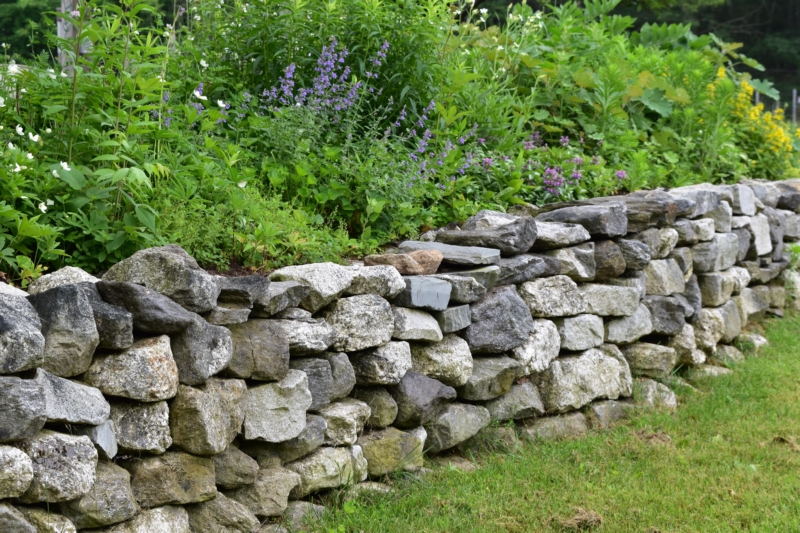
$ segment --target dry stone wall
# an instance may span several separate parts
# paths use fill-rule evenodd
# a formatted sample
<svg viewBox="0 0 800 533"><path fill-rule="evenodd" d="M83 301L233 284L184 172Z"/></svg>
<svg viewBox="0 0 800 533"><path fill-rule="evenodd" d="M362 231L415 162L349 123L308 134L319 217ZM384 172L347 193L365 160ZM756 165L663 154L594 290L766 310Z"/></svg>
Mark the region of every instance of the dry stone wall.
<svg viewBox="0 0 800 533"><path fill-rule="evenodd" d="M99 279L69 266L34 281L27 292L0 283L0 532L67 532L87 529L112 533L253 532L282 531L275 521L282 517L291 524L321 510L309 499L321 491L362 484L400 470L415 472L423 468L423 455L515 445L519 439L554 439L601 429L622 418L636 405L675 409L678 400L670 388L685 377L721 375L743 358L736 343L762 344L764 339L741 331L767 313L779 316L799 283L788 267L786 243L800 239L800 182L746 182L729 186L701 185L544 206L540 211L513 215L483 210L459 227L431 231L393 251L350 266L327 263L282 268L269 276L217 277L206 272L180 248L173 245L141 251L110 269Z"/></svg>

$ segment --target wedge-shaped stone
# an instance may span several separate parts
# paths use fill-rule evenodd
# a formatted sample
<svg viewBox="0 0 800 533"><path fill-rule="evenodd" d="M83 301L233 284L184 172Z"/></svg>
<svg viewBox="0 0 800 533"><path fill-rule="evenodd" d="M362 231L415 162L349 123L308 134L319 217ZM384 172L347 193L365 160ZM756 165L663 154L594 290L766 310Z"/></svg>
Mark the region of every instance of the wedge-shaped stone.
<svg viewBox="0 0 800 533"><path fill-rule="evenodd" d="M469 218L464 224L462 230L443 230L436 233L436 241L444 243L465 246L474 246L499 249L504 255L512 255L526 252L530 249L537 237L537 227L533 218L527 216L519 217L498 212L484 210Z"/></svg>
<svg viewBox="0 0 800 533"><path fill-rule="evenodd" d="M291 361L291 368L297 370L303 371L307 376L308 380L308 385L312 398L311 410L315 410L328 404L331 400L331 391L333 387L333 378L330 364L327 360L318 358L299 358Z"/></svg>
<svg viewBox="0 0 800 533"><path fill-rule="evenodd" d="M311 453L323 444L327 427L327 423L323 417L317 415L307 414L305 427L297 437L277 444L272 444L259 441L245 442L242 447L244 451L265 465L273 465L272 460L276 457L283 463L294 461Z"/></svg>
<svg viewBox="0 0 800 533"><path fill-rule="evenodd" d="M394 300L394 304L402 307L426 309L433 311L441 311L447 308L449 302L452 289L450 283L437 277L422 277L404 277L406 287Z"/></svg>
<svg viewBox="0 0 800 533"><path fill-rule="evenodd" d="M111 525L133 518L139 511L130 483L130 474L124 469L112 463L99 462L96 469L96 479L90 491L78 499L60 504L60 512L72 521L75 526L80 529L100 527Z"/></svg>
<svg viewBox="0 0 800 533"><path fill-rule="evenodd" d="M263 441L277 443L291 439L299 435L306 425L306 412L312 402L311 394L308 388L308 379L304 372L297 370L289 370L286 377L281 381L249 388L244 400L244 409L245 415L243 431L244 438L250 440L258 439Z"/></svg>
<svg viewBox="0 0 800 533"><path fill-rule="evenodd" d="M635 313L630 316L606 321L604 325L605 333L605 341L616 344L628 344L636 342L640 338L649 334L653 331L652 317L646 305L640 304Z"/></svg>
<svg viewBox="0 0 800 533"><path fill-rule="evenodd" d="M493 422L521 419L539 416L545 413L545 409L537 389L535 385L530 381L525 381L524 383L513 385L509 391L505 394L481 404L489 410Z"/></svg>
<svg viewBox="0 0 800 533"><path fill-rule="evenodd" d="M33 533L45 532L46 533L76 533L77 530L72 522L67 518L48 509L33 507L20 507L16 509L24 516L24 518L32 527L31 531L26 529L22 531ZM13 527L8 533L14 532Z"/></svg>
<svg viewBox="0 0 800 533"><path fill-rule="evenodd" d="M389 388L390 393L396 401L398 412L394 423L397 427L410 429L418 427L427 423L431 420L449 403L456 399L456 393L455 389L444 384L437 380L415 371L408 371L398 385Z"/></svg>
<svg viewBox="0 0 800 533"><path fill-rule="evenodd" d="M99 389L76 382L55 376L42 369L37 369L36 380L40 385L44 393L45 403L45 411L48 422L64 422L69 423L99 425L106 421L110 414L110 406Z"/></svg>
<svg viewBox="0 0 800 533"><path fill-rule="evenodd" d="M716 233L727 233L731 231L732 227L732 209L727 201L722 201L717 208L706 213L703 218L711 219L714 223Z"/></svg>
<svg viewBox="0 0 800 533"><path fill-rule="evenodd" d="M463 331L463 338L468 342L472 354L493 354L508 351L524 344L533 326L533 322L524 301L520 298L514 286L503 286L492 290L482 299L470 306L472 324Z"/></svg>
<svg viewBox="0 0 800 533"><path fill-rule="evenodd" d="M405 284L400 272L394 266L386 265L375 265L373 266L353 266L349 268L354 272L354 277L349 287L344 294L347 296L366 294L373 294L384 298L392 299L405 289Z"/></svg>
<svg viewBox="0 0 800 533"><path fill-rule="evenodd" d="M37 529L33 526L19 510L7 503L0 502L0 527L2 527L4 532L11 533L37 533ZM74 531L74 527L71 529Z"/></svg>
<svg viewBox="0 0 800 533"><path fill-rule="evenodd" d="M433 344L423 343L413 343L411 347L412 369L454 387L464 385L472 374L473 364L472 355L468 343L454 334L445 336L441 342Z"/></svg>
<svg viewBox="0 0 800 533"><path fill-rule="evenodd" d="M590 234L582 225L558 222L547 222L542 220L537 222L537 238L532 247L533 250L545 250L563 248L584 242L590 240Z"/></svg>
<svg viewBox="0 0 800 533"><path fill-rule="evenodd" d="M259 469L253 484L228 493L227 496L243 505L252 513L259 518L279 516L287 509L289 493L301 483L300 475L290 469L276 468Z"/></svg>
<svg viewBox="0 0 800 533"><path fill-rule="evenodd" d="M722 317L725 326L720 341L727 344L731 343L739 336L742 327L740 315L736 303L732 301L728 301L724 305L717 308Z"/></svg>
<svg viewBox="0 0 800 533"><path fill-rule="evenodd" d="M491 265L496 263L500 258L500 250L485 247L469 246L458 246L437 242L405 241L399 245L399 251L406 253L421 250L436 250L442 253L444 262L457 265Z"/></svg>
<svg viewBox="0 0 800 533"><path fill-rule="evenodd" d="M321 309L343 294L349 287L355 277L355 273L347 268L330 262L284 267L270 274L270 280L279 282L292 281L297 281L309 287L309 293L299 302L302 308L314 313Z"/></svg>
<svg viewBox="0 0 800 533"><path fill-rule="evenodd" d="M455 446L476 434L491 422L491 415L487 409L479 406L458 403L454 403L449 405L424 426L428 436L426 443L427 450L431 453L437 453Z"/></svg>
<svg viewBox="0 0 800 533"><path fill-rule="evenodd" d="M562 349L573 351L581 351L590 349L603 344L604 336L604 329L603 320L601 317L589 314L584 314L573 317L561 318L554 319L560 335Z"/></svg>
<svg viewBox="0 0 800 533"><path fill-rule="evenodd" d="M210 458L200 457L178 452L168 452L162 456L146 457L126 460L120 464L131 474L131 487L138 503L145 508L155 507L163 505L182 505L210 500L216 497L214 463Z"/></svg>
<svg viewBox="0 0 800 533"><path fill-rule="evenodd" d="M599 205L585 205L556 207L560 204L555 204L556 209L537 216L537 222L558 222L582 225L591 235L600 235L611 237L625 235L628 230L627 206L622 202L610 202Z"/></svg>
<svg viewBox="0 0 800 533"><path fill-rule="evenodd" d="M0 293L0 374L8 374L31 369L42 365L44 361L45 338L41 333L41 323L35 308L23 297Z"/></svg>
<svg viewBox="0 0 800 533"><path fill-rule="evenodd" d="M365 402L351 398L345 398L322 408L318 410L319 415L323 417L327 424L324 444L334 446L351 445L355 443L371 414L371 409Z"/></svg>
<svg viewBox="0 0 800 533"><path fill-rule="evenodd" d="M535 319L533 329L523 345L512 350L511 356L520 363L520 375L526 375L543 371L549 366L550 362L558 356L561 346L561 338L556 324L550 320L542 319Z"/></svg>
<svg viewBox="0 0 800 533"><path fill-rule="evenodd" d="M519 288L519 294L530 310L531 315L535 317L555 317L572 316L587 312L587 303L580 292L576 283L566 276L558 276L540 279L522 284Z"/></svg>
<svg viewBox="0 0 800 533"><path fill-rule="evenodd" d="M689 366L694 366L705 363L706 358L705 354L697 348L693 326L689 324L685 324L680 332L669 339L667 346L676 350L678 364Z"/></svg>
<svg viewBox="0 0 800 533"><path fill-rule="evenodd" d="M96 284L96 288L106 302L117 307L122 308L131 313L133 329L140 333L161 334L175 334L187 328L195 320L195 315L171 299L152 289L134 283L110 281L105 280Z"/></svg>
<svg viewBox="0 0 800 533"><path fill-rule="evenodd" d="M145 404L121 402L112 404L110 418L114 424L116 441L118 448L125 452L146 452L156 454L162 454L172 445L172 441L169 425L169 409L165 401Z"/></svg>
<svg viewBox="0 0 800 533"><path fill-rule="evenodd" d="M595 243L591 242L571 247L544 252L545 256L554 258L560 261L561 267L559 274L567 276L575 281L590 281L594 279L596 274L595 247Z"/></svg>
<svg viewBox="0 0 800 533"><path fill-rule="evenodd" d="M265 381L270 381L283 379L288 371L290 352L289 343L283 328L277 325L273 321L256 319L240 324L233 325L228 328L231 332L232 346L232 355L231 360L226 369L226 373L233 377Z"/></svg>
<svg viewBox="0 0 800 533"><path fill-rule="evenodd" d="M352 447L323 447L306 457L288 464L286 468L295 472L300 475L301 481L299 485L292 490L291 498L300 498L317 491L360 482L367 478L367 462L363 455L361 447L356 445Z"/></svg>
<svg viewBox="0 0 800 533"><path fill-rule="evenodd" d="M630 270L643 270L652 259L652 253L648 245L637 240L623 239L619 239L615 242L619 248L625 263L625 267Z"/></svg>
<svg viewBox="0 0 800 533"><path fill-rule="evenodd" d="M597 284L583 284L578 286L579 290L587 304L587 312L594 315L603 316L630 316L635 313L639 305L639 293L638 289L631 287L625 287Z"/></svg>
<svg viewBox="0 0 800 533"><path fill-rule="evenodd" d="M557 258L543 255L525 254L501 259L496 265L499 269L498 277L496 281L493 285L512 285L519 284L542 277L547 277L560 274L561 270L561 263Z"/></svg>
<svg viewBox="0 0 800 533"><path fill-rule="evenodd" d="M368 465L368 474L373 477L378 477L400 471L408 471L413 472L422 468L423 464L422 444L416 436L393 428L389 428L374 432L362 436L358 439L357 443L362 449Z"/></svg>
<svg viewBox="0 0 800 533"><path fill-rule="evenodd" d="M371 294L365 294L340 299L334 302L323 312L322 316L336 331L337 337L331 348L337 351L351 352L376 347L384 344L391 339L394 328L394 316L389 302L379 296Z"/></svg>
<svg viewBox="0 0 800 533"><path fill-rule="evenodd" d="M110 419L97 426L77 426L73 428L74 434L83 435L87 436L95 446L101 459L113 459L116 455L118 451L118 446L116 438L116 428L114 422Z"/></svg>
<svg viewBox="0 0 800 533"><path fill-rule="evenodd" d="M449 271L447 275L451 277L465 277L472 278L488 290L490 290L497 285L503 270L497 265L490 265L487 266L465 270L455 270Z"/></svg>
<svg viewBox="0 0 800 533"><path fill-rule="evenodd" d="M509 391L520 370L520 364L515 360L505 356L499 357L478 357L473 360L473 372L466 384L457 389L458 396L463 399L471 401L483 401L492 399L505 394Z"/></svg>
<svg viewBox="0 0 800 533"><path fill-rule="evenodd" d="M284 309L297 307L304 298L307 297L310 291L310 287L299 282L295 281L287 281L279 282L273 281L268 285L266 295L254 300L253 309L250 316L253 318L268 318L284 310Z"/></svg>
<svg viewBox="0 0 800 533"><path fill-rule="evenodd" d="M466 305L460 305L462 306L448 307L445 311L435 312L432 315L440 329L440 333L445 334L451 333L465 329L472 323L470 306ZM441 341L441 337L437 340Z"/></svg>
<svg viewBox="0 0 800 533"><path fill-rule="evenodd" d="M748 218L744 227L750 232L753 237L752 243L750 249L750 256L754 257L771 254L773 246L770 236L770 222L767 216L763 214L759 214Z"/></svg>
<svg viewBox="0 0 800 533"><path fill-rule="evenodd" d="M327 353L320 356L330 363L332 380L330 395L331 401L348 396L351 391L356 384L356 378L354 369L347 355L343 353Z"/></svg>
<svg viewBox="0 0 800 533"><path fill-rule="evenodd" d="M638 343L629 346L625 346L622 351L629 364L632 375L656 378L665 378L670 375L677 362L677 354L675 350L670 347L647 343Z"/></svg>
<svg viewBox="0 0 800 533"><path fill-rule="evenodd" d="M83 282L78 285L83 291L91 305L99 338L99 348L108 349L124 349L130 347L134 340L133 335L133 318L131 313L126 309L104 302L94 282Z"/></svg>

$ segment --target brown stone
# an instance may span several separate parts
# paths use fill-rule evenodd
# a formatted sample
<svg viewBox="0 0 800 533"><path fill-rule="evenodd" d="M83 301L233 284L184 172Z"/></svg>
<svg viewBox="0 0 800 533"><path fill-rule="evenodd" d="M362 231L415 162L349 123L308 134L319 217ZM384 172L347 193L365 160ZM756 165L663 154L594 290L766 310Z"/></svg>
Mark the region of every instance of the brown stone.
<svg viewBox="0 0 800 533"><path fill-rule="evenodd" d="M595 242L594 254L596 266L595 277L595 281L610 279L620 276L626 270L626 261L619 246L611 240L602 240Z"/></svg>
<svg viewBox="0 0 800 533"><path fill-rule="evenodd" d="M365 258L364 261L365 266L384 265L389 265L395 267L401 275L426 275L435 274L443 258L442 252L435 250L417 250L409 253L372 255Z"/></svg>

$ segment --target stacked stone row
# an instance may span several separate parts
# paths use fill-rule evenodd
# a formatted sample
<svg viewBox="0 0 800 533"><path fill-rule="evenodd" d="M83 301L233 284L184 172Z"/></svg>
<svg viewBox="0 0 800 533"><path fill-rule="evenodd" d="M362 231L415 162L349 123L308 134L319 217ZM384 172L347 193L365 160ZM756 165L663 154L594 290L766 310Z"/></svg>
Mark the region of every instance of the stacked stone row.
<svg viewBox="0 0 800 533"><path fill-rule="evenodd" d="M633 395L640 404L673 408L678 404L670 387L683 376L718 375L743 358L735 343L759 340L741 330L767 312L780 316L786 301L787 257L784 243L800 239L800 183L747 181L733 186L702 185L551 205L514 216L485 210L458 226L431 231L393 251L351 266L326 263L282 268L268 277L225 278L208 274L182 249L173 245L141 251L110 269L101 280L69 267L34 281L27 292L0 283L0 532L25 532L93 530L117 533L281 531L273 521L282 516L294 520L319 509L307 500L320 492L379 479L398 470L421 470L424 456L477 448L491 440L559 438L601 428L626 415ZM498 423L514 420L516 429Z"/></svg>

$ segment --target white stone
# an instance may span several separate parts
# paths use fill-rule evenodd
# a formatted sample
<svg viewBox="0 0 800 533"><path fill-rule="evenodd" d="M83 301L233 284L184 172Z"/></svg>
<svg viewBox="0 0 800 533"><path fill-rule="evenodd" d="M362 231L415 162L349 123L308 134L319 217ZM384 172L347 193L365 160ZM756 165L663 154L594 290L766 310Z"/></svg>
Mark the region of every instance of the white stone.
<svg viewBox="0 0 800 533"><path fill-rule="evenodd" d="M557 326L552 321L544 319L535 319L532 331L523 345L512 350L511 356L521 364L520 373L526 375L543 371L548 367L551 361L558 357L561 346L561 338Z"/></svg>
<svg viewBox="0 0 800 533"><path fill-rule="evenodd" d="M565 350L576 351L581 351L590 349L603 344L604 338L604 327L602 318L589 314L584 314L573 317L561 318L554 319L554 322L558 328L559 333L561 340L561 348Z"/></svg>
<svg viewBox="0 0 800 533"><path fill-rule="evenodd" d="M635 342L643 336L650 334L653 330L653 326L651 314L647 307L643 304L640 304L635 313L629 317L626 317L610 320L605 323L605 341L617 344L627 344Z"/></svg>
<svg viewBox="0 0 800 533"><path fill-rule="evenodd" d="M48 422L64 422L68 423L98 425L106 421L110 414L110 406L99 389L76 382L55 376L40 368L37 372L35 380L42 388L44 394L46 414Z"/></svg>
<svg viewBox="0 0 800 533"><path fill-rule="evenodd" d="M324 445L335 446L351 445L355 443L371 414L371 408L364 402L351 398L346 398L320 408L318 412L327 422Z"/></svg>
<svg viewBox="0 0 800 533"><path fill-rule="evenodd" d="M593 242L590 242L566 248L562 248L542 253L547 256L552 257L560 261L561 265L561 269L560 274L565 275L576 281L590 281L594 279L596 272L596 264L594 256L594 250L595 246Z"/></svg>
<svg viewBox="0 0 800 533"><path fill-rule="evenodd" d="M308 386L308 380L305 372L293 369L288 371L287 376L279 382L260 385L248 389L244 402L245 418L243 428L244 438L250 440L256 439L274 443L286 441L299 435L306 426L306 411L311 406L312 398Z"/></svg>
<svg viewBox="0 0 800 533"><path fill-rule="evenodd" d="M356 266L351 266L350 270L354 273L354 277L349 287L344 294L348 296L363 294L374 294L389 299L393 298L405 289L405 282L402 276L394 266L388 265L380 265L368 266L358 265Z"/></svg>
<svg viewBox="0 0 800 533"><path fill-rule="evenodd" d="M699 242L704 242L712 240L716 231L714 220L709 218L703 218L692 221Z"/></svg>
<svg viewBox="0 0 800 533"><path fill-rule="evenodd" d="M17 297L26 298L29 294L23 290L17 288L4 282L0 281L0 295L17 296Z"/></svg>
<svg viewBox="0 0 800 533"><path fill-rule="evenodd" d="M394 329L394 318L390 304L384 299L379 296L371 294L365 294L340 299L331 304L325 311L322 316L336 331L336 340L333 344L333 349L337 351L351 352L371 348L382 345L390 340Z"/></svg>
<svg viewBox="0 0 800 533"><path fill-rule="evenodd" d="M172 506L165 506L151 509L143 510L135 517L132 520L118 524L108 529L106 533L192 533L189 526L188 512L182 507Z"/></svg>
<svg viewBox="0 0 800 533"><path fill-rule="evenodd" d="M632 287L595 284L580 284L579 289L587 305L587 312L591 314L602 316L630 316L634 314L639 306L640 300L639 289Z"/></svg>
<svg viewBox="0 0 800 533"><path fill-rule="evenodd" d="M713 353L717 344L721 339L725 332L725 324L723 316L718 309L712 308L705 308L700 311L697 318L693 324L697 346L701 349L709 353Z"/></svg>
<svg viewBox="0 0 800 533"><path fill-rule="evenodd" d="M653 255L653 259L663 259L667 257L675 247L677 245L679 238L678 232L673 228L663 228L659 230L659 237L658 246Z"/></svg>
<svg viewBox="0 0 800 533"><path fill-rule="evenodd" d="M573 316L587 312L587 305L575 282L566 276L559 275L551 277L543 278L524 283L520 286L518 292L520 296L530 309L533 317L556 317Z"/></svg>
<svg viewBox="0 0 800 533"><path fill-rule="evenodd" d="M58 286L77 283L86 282L96 283L100 280L81 269L76 267L66 266L50 274L46 274L35 280L28 286L28 294L37 294Z"/></svg>
<svg viewBox="0 0 800 533"><path fill-rule="evenodd" d="M354 484L365 480L367 476L366 462L363 457L363 453L359 445L350 447L322 447L305 457L286 465L285 468L293 471L300 475L301 482L291 493L291 498L301 498L319 490L335 488L345 485Z"/></svg>
<svg viewBox="0 0 800 533"><path fill-rule="evenodd" d="M677 263L674 259L652 260L645 269L647 295L655 295L668 296L675 293L682 293L685 289L685 283L683 273Z"/></svg>
<svg viewBox="0 0 800 533"><path fill-rule="evenodd" d="M374 349L353 354L350 359L356 378L356 383L363 386L380 385L393 385L399 383L408 370L412 369L412 355L409 343L402 341L393 341Z"/></svg>
<svg viewBox="0 0 800 533"><path fill-rule="evenodd" d="M537 238L533 246L533 250L540 250L558 248L563 248L584 242L590 240L590 234L582 225L557 222L536 221L537 233Z"/></svg>
<svg viewBox="0 0 800 533"><path fill-rule="evenodd" d="M411 347L412 369L454 387L463 386L472 375L473 363L472 355L467 342L453 334L445 336L441 342L433 344L416 343Z"/></svg>
<svg viewBox="0 0 800 533"><path fill-rule="evenodd" d="M656 408L663 408L671 410L676 409L678 404L677 397L668 387L651 379L643 378L639 378L635 380L634 391L634 396L636 403L647 407Z"/></svg>
<svg viewBox="0 0 800 533"><path fill-rule="evenodd" d="M0 445L0 500L8 498L14 498L23 494L29 487L33 479L33 465L29 456L19 449L10 446Z"/></svg>
<svg viewBox="0 0 800 533"><path fill-rule="evenodd" d="M754 216L749 217L749 222L747 226L754 237L753 245L758 256L766 255L771 253L773 248L770 236L770 230L769 219L763 214L759 214Z"/></svg>
<svg viewBox="0 0 800 533"><path fill-rule="evenodd" d="M392 336L397 339L404 340L419 340L437 342L441 341L443 337L441 329L436 319L429 313L421 310L398 307L394 307L392 311L394 315L394 331Z"/></svg>
<svg viewBox="0 0 800 533"><path fill-rule="evenodd" d="M310 290L307 296L301 300L300 306L314 314L340 296L347 290L356 276L355 272L347 268L333 263L332 262L284 267L270 274L270 280L277 281L296 281L308 286Z"/></svg>

